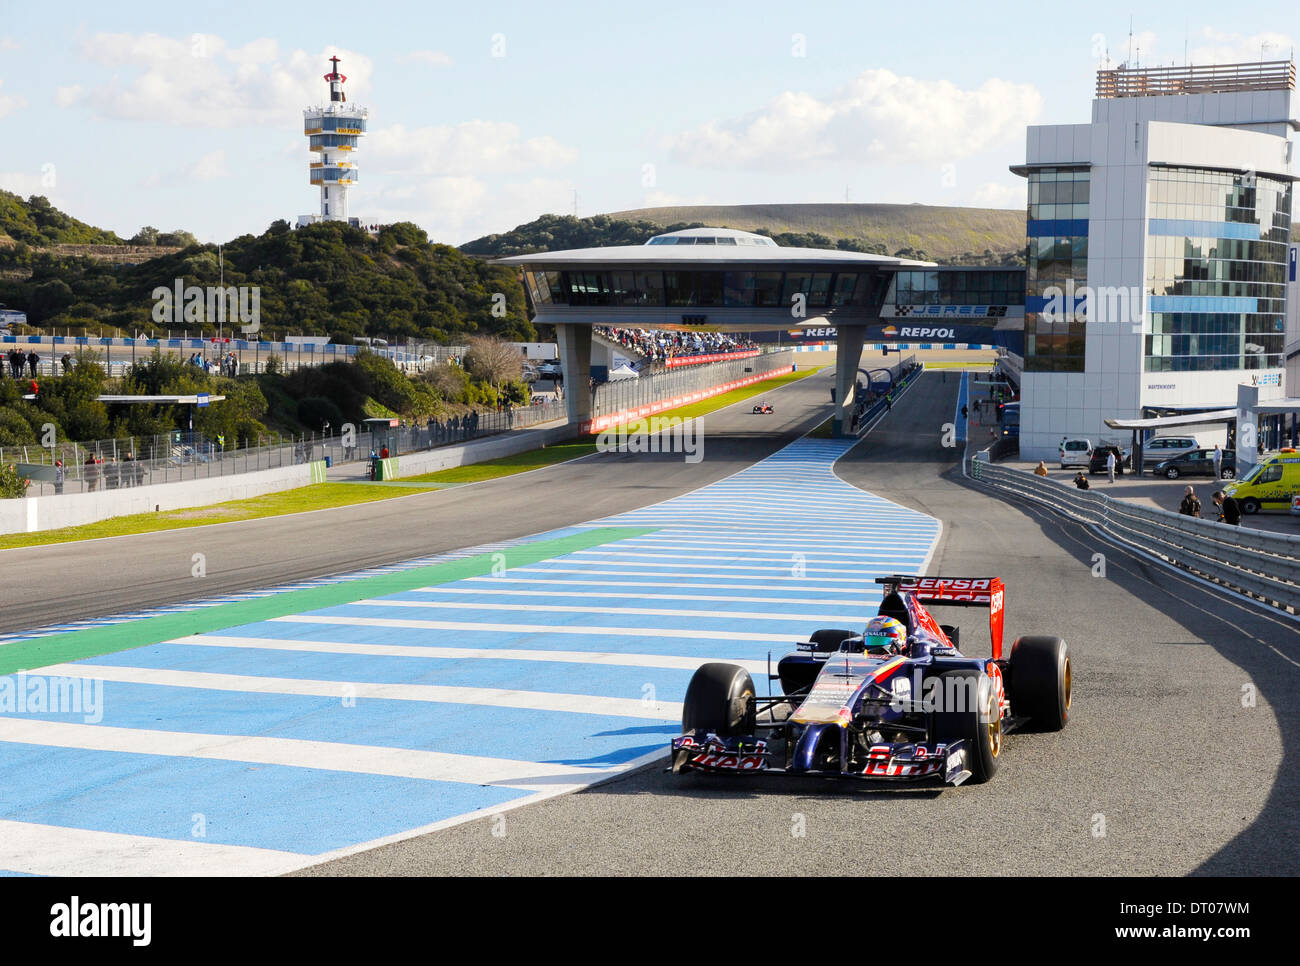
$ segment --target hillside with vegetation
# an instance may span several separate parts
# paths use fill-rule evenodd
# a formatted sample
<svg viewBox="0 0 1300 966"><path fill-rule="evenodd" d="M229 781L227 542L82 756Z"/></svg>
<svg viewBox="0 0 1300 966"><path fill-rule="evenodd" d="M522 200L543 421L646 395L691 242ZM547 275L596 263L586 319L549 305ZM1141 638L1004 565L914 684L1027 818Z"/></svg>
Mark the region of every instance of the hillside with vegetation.
<svg viewBox="0 0 1300 966"><path fill-rule="evenodd" d="M35 400L21 398L30 390L27 380L0 378L0 447L37 446L53 425L56 440L84 442L105 439L145 438L187 428L192 414L195 430L212 439L222 434L234 448L269 432L292 434L320 432L325 422L336 428L374 416L400 417L412 420L441 419L504 404L527 405L531 393L520 375L518 352L502 353L507 344L494 340L473 340L463 366L436 365L414 379L399 371L389 359L363 350L354 360L301 368L285 374L274 365L259 375L222 376L188 364L182 358L157 351L132 366L123 377L109 378L95 352L81 351L66 374L40 376ZM223 401L193 411L186 405L116 404L99 401L100 394L169 396L200 393L224 396ZM505 357L514 363L503 367L498 357Z"/></svg>
<svg viewBox="0 0 1300 966"><path fill-rule="evenodd" d="M446 343L485 334L529 342L536 334L527 316L523 290L516 272L467 255L449 246L431 243L423 230L408 222L387 226L374 235L337 221L294 229L281 219L260 235L242 235L223 246L224 272L215 246L191 244L136 264L119 264L33 247L0 249L0 269L11 268L20 260L31 269L27 278L0 277L0 303L26 312L33 329L100 332L106 335L165 334L197 336L216 333L217 319L159 321L154 317L156 288L173 289L177 279L187 286L257 287L260 297L260 339L278 339L289 333L329 335L336 343L351 343L359 336Z"/></svg>
<svg viewBox="0 0 1300 966"><path fill-rule="evenodd" d="M86 224L54 207L44 196L33 196L25 200L11 192L0 190L0 236L25 245L41 247L62 244L85 245L123 245L128 243L113 232Z"/></svg>
<svg viewBox="0 0 1300 966"><path fill-rule="evenodd" d="M692 206L644 209L585 218L548 214L508 232L485 236L460 246L468 254L496 257L575 248L642 244L655 234L694 227L723 227L752 231L770 236L781 246L837 249L933 260L942 264L983 265L1023 265L1024 215L1019 211L910 205L836 205Z"/></svg>

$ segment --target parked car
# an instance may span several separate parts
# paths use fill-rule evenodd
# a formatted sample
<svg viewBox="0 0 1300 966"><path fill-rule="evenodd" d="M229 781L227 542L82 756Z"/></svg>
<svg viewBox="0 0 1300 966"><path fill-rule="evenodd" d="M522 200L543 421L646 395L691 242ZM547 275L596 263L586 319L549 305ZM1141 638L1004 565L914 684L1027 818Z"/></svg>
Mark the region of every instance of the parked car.
<svg viewBox="0 0 1300 966"><path fill-rule="evenodd" d="M1126 454L1122 448L1114 444L1099 444L1092 451L1088 464L1088 474L1106 473L1108 456L1112 451L1116 457L1118 474L1122 476L1126 468L1132 469L1132 453Z"/></svg>
<svg viewBox="0 0 1300 966"><path fill-rule="evenodd" d="M1196 449L1186 453L1157 463L1152 470L1153 474L1176 480L1182 476L1202 476L1215 477L1214 464L1214 449ZM1226 451L1222 453L1221 466L1221 479L1235 479L1236 474L1235 459L1235 451Z"/></svg>
<svg viewBox="0 0 1300 966"><path fill-rule="evenodd" d="M1143 446L1143 464L1144 468L1184 454L1203 447L1196 436L1169 436L1167 437L1156 437L1146 442Z"/></svg>
<svg viewBox="0 0 1300 966"><path fill-rule="evenodd" d="M1062 440L1058 448L1060 468L1065 469L1071 466L1087 466L1093 451L1093 445L1091 440L1083 438L1067 438Z"/></svg>

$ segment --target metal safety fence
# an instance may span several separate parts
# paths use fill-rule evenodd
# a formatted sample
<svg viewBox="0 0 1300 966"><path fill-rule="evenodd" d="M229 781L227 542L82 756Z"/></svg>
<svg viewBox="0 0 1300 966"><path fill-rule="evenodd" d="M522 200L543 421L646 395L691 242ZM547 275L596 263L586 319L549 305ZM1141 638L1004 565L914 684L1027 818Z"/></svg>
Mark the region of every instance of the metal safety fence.
<svg viewBox="0 0 1300 966"><path fill-rule="evenodd" d="M1300 612L1300 536L1257 531L1118 500L1096 492L1077 489L1070 484L989 462L986 452L966 458L965 469L971 479L1022 500L1029 500L1075 520L1091 525L1112 538L1153 555L1173 565L1292 612Z"/></svg>
<svg viewBox="0 0 1300 966"><path fill-rule="evenodd" d="M592 416L598 417L650 405L655 402L689 393L702 391L747 377L791 368L794 363L794 355L787 350L748 358L665 371L632 379L601 384L594 389ZM572 387L566 386L566 391L573 391Z"/></svg>

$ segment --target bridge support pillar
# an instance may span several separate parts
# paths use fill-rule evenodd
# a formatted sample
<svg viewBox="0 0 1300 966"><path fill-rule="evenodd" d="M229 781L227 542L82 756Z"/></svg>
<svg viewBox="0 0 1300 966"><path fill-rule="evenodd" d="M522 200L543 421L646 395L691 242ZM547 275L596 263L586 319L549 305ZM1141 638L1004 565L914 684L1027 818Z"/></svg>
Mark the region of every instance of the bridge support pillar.
<svg viewBox="0 0 1300 966"><path fill-rule="evenodd" d="M857 376L864 344L865 328L861 326L841 326L837 327L837 343L835 397L832 432L836 438L855 435L856 428L853 424Z"/></svg>
<svg viewBox="0 0 1300 966"><path fill-rule="evenodd" d="M592 330L590 326L558 322L556 326L558 340L559 360L562 370L563 388L569 424L580 424L592 419L592 393L589 386L591 373Z"/></svg>

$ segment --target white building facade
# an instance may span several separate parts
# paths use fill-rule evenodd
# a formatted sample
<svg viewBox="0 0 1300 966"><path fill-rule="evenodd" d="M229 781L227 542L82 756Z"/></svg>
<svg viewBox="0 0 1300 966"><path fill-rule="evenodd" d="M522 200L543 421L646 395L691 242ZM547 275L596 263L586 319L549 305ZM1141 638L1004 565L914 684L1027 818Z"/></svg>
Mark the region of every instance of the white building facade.
<svg viewBox="0 0 1300 966"><path fill-rule="evenodd" d="M1101 71L1090 124L1035 126L1027 131L1026 163L1012 168L1029 180L1021 454L1028 459L1053 459L1062 437L1115 438L1103 420L1231 408L1241 383L1261 385L1261 397L1284 396L1288 353L1300 349L1294 300L1295 266L1291 235L1293 167L1291 134L1300 128L1294 100L1294 64L1276 62L1223 67Z"/></svg>

